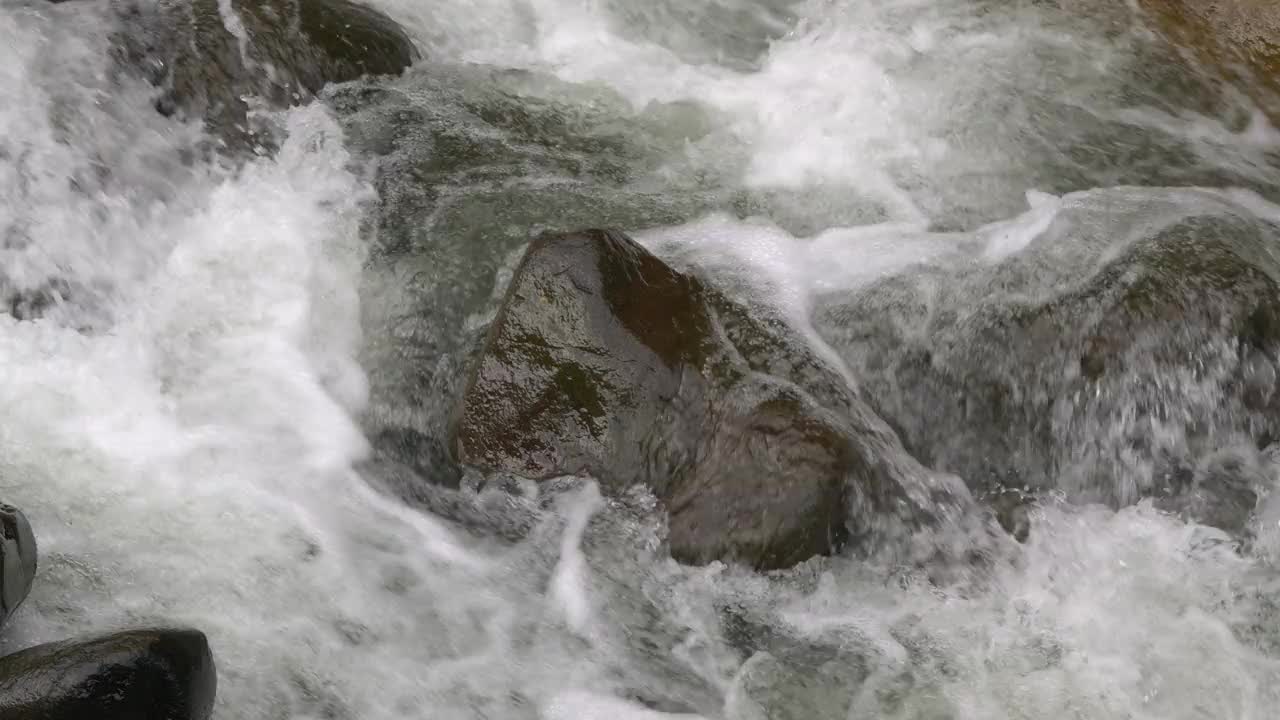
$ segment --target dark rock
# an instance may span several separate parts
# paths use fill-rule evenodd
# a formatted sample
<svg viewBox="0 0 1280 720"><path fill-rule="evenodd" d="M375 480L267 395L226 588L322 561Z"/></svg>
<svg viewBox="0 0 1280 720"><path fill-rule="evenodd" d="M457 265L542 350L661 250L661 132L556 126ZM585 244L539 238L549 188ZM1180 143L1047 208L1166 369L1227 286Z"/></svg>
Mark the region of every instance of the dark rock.
<svg viewBox="0 0 1280 720"><path fill-rule="evenodd" d="M0 625L7 619L29 594L37 568L37 547L35 538L29 523L21 511L7 504L0 504L0 581Z"/></svg>
<svg viewBox="0 0 1280 720"><path fill-rule="evenodd" d="M634 413L640 427L678 423L682 413L671 412L687 376L699 374L715 350L710 341L713 321L700 297L701 287L696 280L680 275L626 237L604 231L563 236L545 235L532 243L515 275L461 403L455 450L460 461L481 468L514 472L539 480L563 474L591 473L615 489L633 484L661 455L652 459L629 421ZM671 427L674 443L690 436L683 428ZM694 391L704 386L689 377Z"/></svg>
<svg viewBox="0 0 1280 720"><path fill-rule="evenodd" d="M154 6L135 3L124 6L117 54L124 67L138 70L164 90L155 103L160 113L202 118L212 133L234 147L257 144L248 118L248 96L258 96L276 108L308 101L327 84L346 82L367 75L398 75L420 56L416 48L400 27L380 12L343 0L232 0L233 17L224 18L217 0L161 0ZM243 30L244 43L229 29Z"/></svg>
<svg viewBox="0 0 1280 720"><path fill-rule="evenodd" d="M36 646L0 659L0 720L205 720L211 716L217 683L214 662L205 636L196 630L150 629L123 632L85 641L72 641Z"/></svg>
<svg viewBox="0 0 1280 720"><path fill-rule="evenodd" d="M1222 447L1267 445L1280 432L1280 405L1274 389L1280 346L1280 261L1275 249L1280 228L1215 195L1182 191L1111 190L1066 197L1056 219L1027 248L993 264L953 262L917 267L850 294L824 298L814 320L822 333L853 366L873 407L899 432L906 446L925 464L961 475L975 489L994 485L1065 492L1073 500L1123 504L1160 494L1178 468L1194 468Z"/></svg>
<svg viewBox="0 0 1280 720"><path fill-rule="evenodd" d="M846 534L846 482L859 471L856 452L839 420L825 414L797 392L787 389L766 394L763 400L753 399L762 388L748 386L746 394L752 400L721 414L714 412L702 421L710 424L700 446L690 450L691 463L685 475L665 493L669 518L669 539L673 556L679 561L696 564L740 556L752 559L757 566L785 567L836 547Z"/></svg>
<svg viewBox="0 0 1280 720"><path fill-rule="evenodd" d="M287 102L307 93L316 95L326 84L346 82L367 75L398 75L419 59L419 52L401 28L379 11L345 0L234 0L232 4L237 10L249 36L248 54L255 63L270 63L277 75L272 81L277 99Z"/></svg>
<svg viewBox="0 0 1280 720"><path fill-rule="evenodd" d="M485 470L511 473L538 480L588 473L613 494L635 484L646 485L667 505L672 555L682 561L736 560L760 568L781 568L835 549L848 534L861 544L885 531L937 518L944 506L968 499L963 487L928 472L904 453L895 435L846 388L838 408L826 409L794 379L829 393L839 381L772 377L754 369L767 366L764 349L785 341L792 349L805 347L800 338L781 339L779 326L747 328L747 314L717 312L729 302L696 278L677 272L619 232L589 231L564 235L544 234L529 246L471 372L458 409L451 446L459 462ZM753 344L733 341L733 336L767 338ZM733 334L726 331L725 317L738 324ZM821 363L810 357L810 370Z"/></svg>

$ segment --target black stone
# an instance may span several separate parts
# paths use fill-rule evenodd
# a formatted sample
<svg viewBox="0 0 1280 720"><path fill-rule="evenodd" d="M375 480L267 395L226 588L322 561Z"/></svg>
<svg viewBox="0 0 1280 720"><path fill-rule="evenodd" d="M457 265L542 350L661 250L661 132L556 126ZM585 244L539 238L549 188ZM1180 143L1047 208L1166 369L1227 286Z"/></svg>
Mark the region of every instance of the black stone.
<svg viewBox="0 0 1280 720"><path fill-rule="evenodd" d="M31 526L21 511L6 504L0 504L0 625L7 619L29 594L37 568L37 545Z"/></svg>
<svg viewBox="0 0 1280 720"><path fill-rule="evenodd" d="M206 720L211 716L217 684L214 662L205 636L200 631L179 629L147 629L122 632L95 639L39 645L0 659L0 720Z"/></svg>
<svg viewBox="0 0 1280 720"><path fill-rule="evenodd" d="M805 343L781 324L754 323L748 313L725 310L733 303L693 276L679 273L619 232L596 230L541 236L531 244L514 275L503 304L473 365L456 414L450 448L463 465L541 480L572 474L590 474L611 494L636 484L649 487L668 509L671 555L684 562L737 561L763 569L781 568L836 549L847 536L863 544L890 526L899 528L935 518L942 507L968 501L963 485L928 472L903 451L896 437L829 368L803 350Z"/></svg>

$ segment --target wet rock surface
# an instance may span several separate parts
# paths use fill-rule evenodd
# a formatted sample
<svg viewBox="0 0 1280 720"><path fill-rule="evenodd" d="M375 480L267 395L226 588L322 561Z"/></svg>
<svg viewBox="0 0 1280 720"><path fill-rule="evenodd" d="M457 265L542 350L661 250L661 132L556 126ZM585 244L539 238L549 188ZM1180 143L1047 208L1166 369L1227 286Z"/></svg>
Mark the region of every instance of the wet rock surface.
<svg viewBox="0 0 1280 720"><path fill-rule="evenodd" d="M775 342L803 348L801 340L775 337L743 352L726 331L715 304L727 302L695 277L679 273L622 234L610 230L539 236L525 253L468 379L458 407L451 448L464 465L542 480L570 474L591 474L612 494L638 483L651 488L668 509L671 555L682 561L736 560L759 568L785 567L838 547L848 534L863 541L881 524L924 522L944 504L965 500L964 488L926 471L905 454L892 432L848 391L837 414L788 379L758 373L762 349ZM769 331L759 326L736 330L768 339Z"/></svg>
<svg viewBox="0 0 1280 720"><path fill-rule="evenodd" d="M818 326L854 367L869 400L925 464L959 474L972 485L1064 490L1071 499L1126 504L1146 496L1168 497L1190 487L1223 489L1230 498L1182 503L1179 507L1200 508L1203 521L1239 530L1253 505L1249 471L1228 482L1221 479L1252 461L1236 460L1215 471L1210 456L1230 447L1260 448L1272 443L1277 431L1276 362L1280 344L1280 270L1275 249L1280 227L1251 216L1222 196L1189 192L1170 201L1139 190L1068 196L1050 224L1023 249L995 261L929 265L916 274L886 277L852 294L828 296L816 316Z"/></svg>
<svg viewBox="0 0 1280 720"><path fill-rule="evenodd" d="M29 594L37 568L37 546L31 527L21 510L0 502L0 626L4 623Z"/></svg>
<svg viewBox="0 0 1280 720"><path fill-rule="evenodd" d="M0 658L0 718L7 720L86 720L207 720L211 715L217 683L213 659L205 636L198 631L181 629L147 629L122 632L94 639L41 645Z"/></svg>
<svg viewBox="0 0 1280 720"><path fill-rule="evenodd" d="M126 67L142 73L163 90L155 105L161 113L203 119L210 132L233 149L255 146L263 142L249 120L251 96L277 108L308 101L328 83L341 83L367 75L398 75L420 57L415 45L393 21L375 10L344 0L233 0L227 13L217 0L163 0L153 5L134 2L122 4L117 59Z"/></svg>
<svg viewBox="0 0 1280 720"><path fill-rule="evenodd" d="M1268 0L1223 0L1216 2L1201 2L1197 0L1142 0L1139 4L1150 16L1156 28L1176 43L1191 50L1197 57L1242 86L1271 118L1273 122L1280 120L1280 6Z"/></svg>

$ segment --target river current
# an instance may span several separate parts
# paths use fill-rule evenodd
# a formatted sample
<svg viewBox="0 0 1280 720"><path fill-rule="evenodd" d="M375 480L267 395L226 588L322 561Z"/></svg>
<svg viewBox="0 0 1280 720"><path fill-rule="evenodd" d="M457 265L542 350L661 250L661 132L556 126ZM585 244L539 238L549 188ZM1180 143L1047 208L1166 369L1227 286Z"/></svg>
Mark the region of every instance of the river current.
<svg viewBox="0 0 1280 720"><path fill-rule="evenodd" d="M491 491L447 512L436 495L405 502L404 482L377 462L376 430L399 420L442 425L466 334L487 322L525 239L539 229L618 225L659 254L780 310L857 384L860 373L829 324L812 321L824 302L920 264L994 263L1020 252L1075 209L1119 239L1177 213L1230 212L1280 232L1280 135L1241 93L1203 78L1123 0L371 0L411 35L425 58L405 76L332 88L308 106L261 114L280 132L280 149L239 166L200 158L201 127L154 112L154 88L110 68L111 3L0 0L0 288L43 289L52 300L37 321L0 311L0 497L26 511L40 541L41 567L31 596L0 637L0 650L143 623L189 624L207 631L219 666L219 720L526 718L585 720L884 718L898 720L1263 720L1280 715L1280 512L1265 492L1278 478L1268 465L1243 550L1220 530L1156 508L1122 472L1094 493L1064 480L1033 509L1028 542L948 583L842 556L767 575L718 564L685 568L663 553L661 515L645 493L607 500L581 480L528 503ZM425 394L412 413L393 401L407 382ZM435 168L423 174L384 172L400 163Z"/></svg>

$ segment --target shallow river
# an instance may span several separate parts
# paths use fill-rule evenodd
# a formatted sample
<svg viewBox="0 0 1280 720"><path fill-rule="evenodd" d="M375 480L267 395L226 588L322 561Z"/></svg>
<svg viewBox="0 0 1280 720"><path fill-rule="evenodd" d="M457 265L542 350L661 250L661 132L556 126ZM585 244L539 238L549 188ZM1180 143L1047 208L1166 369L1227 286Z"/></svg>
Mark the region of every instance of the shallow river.
<svg viewBox="0 0 1280 720"><path fill-rule="evenodd" d="M1241 94L1197 77L1124 0L374 0L418 42L425 59L404 77L333 88L310 106L266 115L285 138L278 152L235 168L193 159L202 129L155 113L153 87L111 71L109 3L0 0L0 283L61 290L38 322L0 312L0 495L28 513L40 541L41 567L31 596L0 637L1 649L131 625L178 622L206 630L219 663L219 720L522 718L582 720L885 718L899 720L1264 720L1280 716L1280 513L1264 492L1280 477L1264 462L1254 475L1259 501L1245 528L1217 529L1144 501L1150 468L1141 459L1103 464L1085 451L1056 454L1025 543L941 581L843 556L768 576L721 565L683 568L665 556L661 516L645 494L604 500L591 483L574 483L542 504L409 488L446 465L389 470L378 445L392 426L412 425L428 436L444 427L469 337L486 322L525 240L540 228L623 226L654 251L782 312L857 384L868 351L831 309L885 278L992 265L1024 252L1071 268L1033 273L1020 292L1052 294L1129 245L1187 216L1228 217L1280 243L1280 136ZM1188 412L1222 410L1209 371L1167 381ZM1130 432L1131 416L1085 412L1055 440ZM1185 436L1165 423L1160 440L1176 448ZM929 437L970 432L938 422Z"/></svg>

